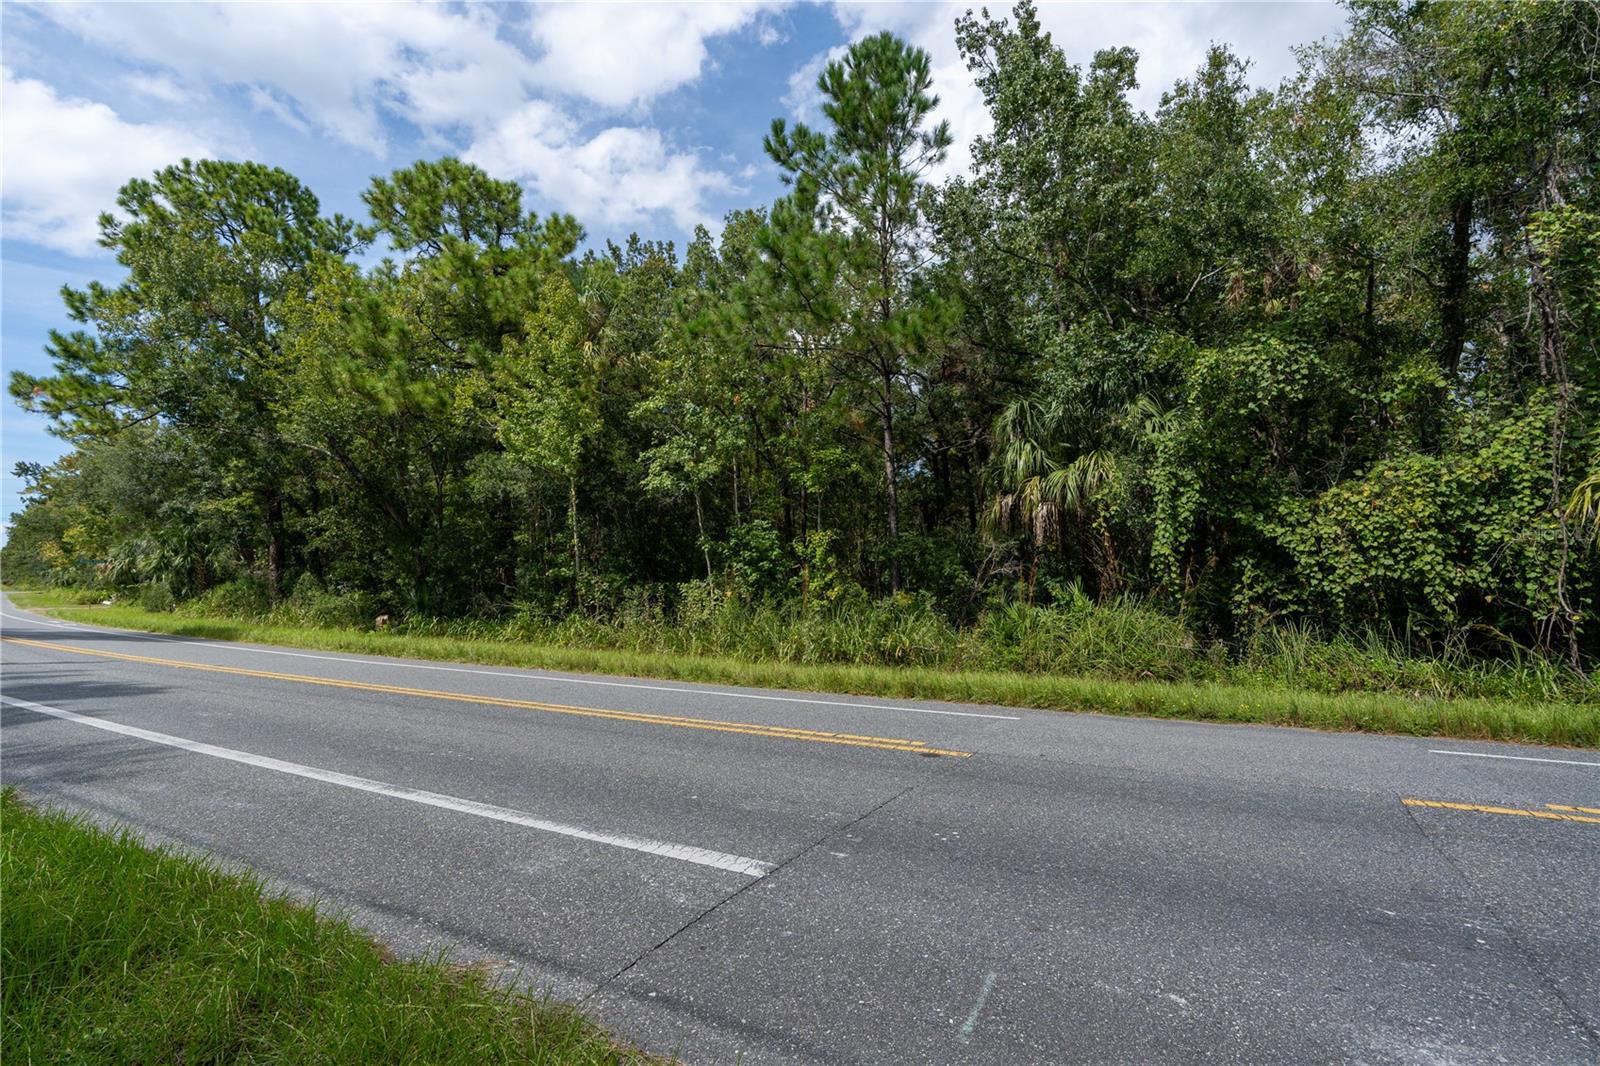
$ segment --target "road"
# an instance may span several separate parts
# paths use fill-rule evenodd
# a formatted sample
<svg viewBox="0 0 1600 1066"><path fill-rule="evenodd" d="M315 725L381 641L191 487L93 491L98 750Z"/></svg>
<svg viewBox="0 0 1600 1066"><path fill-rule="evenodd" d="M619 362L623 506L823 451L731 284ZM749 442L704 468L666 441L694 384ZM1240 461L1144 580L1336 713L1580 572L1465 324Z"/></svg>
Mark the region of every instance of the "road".
<svg viewBox="0 0 1600 1066"><path fill-rule="evenodd" d="M449 945L461 956L505 966L647 1047L698 1063L981 1063L1114 1062L1600 1063L1600 753L892 701L474 667L157 637L48 620L7 603L0 614L0 775L35 801L83 810L256 869L291 891L323 899L404 952Z"/></svg>

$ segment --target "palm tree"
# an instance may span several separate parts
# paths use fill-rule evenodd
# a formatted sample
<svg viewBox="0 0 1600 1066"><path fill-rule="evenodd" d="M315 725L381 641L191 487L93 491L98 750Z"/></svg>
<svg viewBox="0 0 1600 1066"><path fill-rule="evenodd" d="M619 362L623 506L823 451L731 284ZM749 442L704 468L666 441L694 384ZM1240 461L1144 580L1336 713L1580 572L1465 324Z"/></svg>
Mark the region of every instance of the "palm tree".
<svg viewBox="0 0 1600 1066"><path fill-rule="evenodd" d="M1125 476L1129 457L1141 440L1169 429L1170 415L1149 397L1140 396L1111 418L1072 402L1024 397L1007 406L994 424L996 450L992 478L996 490L985 518L989 533L1024 531L1036 552L1028 579L1030 596L1037 576L1037 550L1061 543L1067 519L1094 520L1099 500ZM1118 560L1107 529L1100 528L1100 577L1102 592L1108 592L1120 582Z"/></svg>

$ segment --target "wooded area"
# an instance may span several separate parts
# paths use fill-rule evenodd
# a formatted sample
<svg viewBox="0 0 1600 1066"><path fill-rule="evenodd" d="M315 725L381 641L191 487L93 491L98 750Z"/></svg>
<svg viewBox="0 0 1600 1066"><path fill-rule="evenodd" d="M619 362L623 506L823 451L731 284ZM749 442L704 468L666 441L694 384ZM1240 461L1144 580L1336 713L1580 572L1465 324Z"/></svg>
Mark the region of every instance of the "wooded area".
<svg viewBox="0 0 1600 1066"><path fill-rule="evenodd" d="M1600 441L1591 395L1600 382L1599 6L1593 3L1451 4L1355 3L1343 40L1306 52L1302 73L1273 91L1250 89L1241 60L1220 46L1149 115L1130 105L1137 56L1121 48L1074 67L1021 3L1007 20L968 14L954 31L994 120L965 177L933 183L951 134L935 122L928 55L887 34L861 40L821 76L825 123L774 122L764 143L788 194L678 248L638 236L589 251L577 219L527 213L518 187L450 157L372 180L364 223L328 216L294 176L263 164L188 160L124 187L101 228L127 279L63 293L72 328L51 335L52 375L11 375L17 402L49 417L75 450L53 466L23 468L30 492L3 549L6 579L135 590L153 607L197 597L248 608L295 595L349 618L682 616L738 601L804 614L915 610L960 630L1018 609L1135 605L1234 649L1267 627L1386 634L1420 652L1450 646L1487 659L1535 653L1581 671L1595 653Z"/></svg>

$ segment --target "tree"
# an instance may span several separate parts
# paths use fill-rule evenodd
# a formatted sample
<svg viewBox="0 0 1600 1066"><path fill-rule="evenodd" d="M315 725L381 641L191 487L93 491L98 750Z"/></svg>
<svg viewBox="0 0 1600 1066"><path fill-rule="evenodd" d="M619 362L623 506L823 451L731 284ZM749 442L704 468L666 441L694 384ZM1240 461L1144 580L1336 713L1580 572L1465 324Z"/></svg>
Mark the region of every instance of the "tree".
<svg viewBox="0 0 1600 1066"><path fill-rule="evenodd" d="M810 318L846 374L862 390L878 422L884 478L891 590L900 588L898 548L900 463L895 432L896 410L906 399L912 362L925 349L944 309L918 289L928 253L922 203L929 171L943 161L951 141L947 122L924 128L939 101L930 92L932 81L928 54L885 32L854 43L841 60L828 64L817 82L831 127L826 133L776 119L764 145L795 192L776 207L763 246L769 260L773 294Z"/></svg>
<svg viewBox="0 0 1600 1066"><path fill-rule="evenodd" d="M557 475L566 482L572 557L572 603L578 604L581 551L577 483L585 445L599 428L597 366L588 313L570 280L559 272L546 279L536 307L526 318L522 338L508 345L501 369L502 381L497 426L498 438L514 456L533 467Z"/></svg>
<svg viewBox="0 0 1600 1066"><path fill-rule="evenodd" d="M397 604L422 613L447 612L468 603L473 582L492 574L476 542L463 482L472 459L493 443L486 370L475 361L453 355L433 328L453 312L437 303L442 294L425 271L398 270L392 263L365 275L353 264L337 263L318 268L309 295L286 311L293 378L284 410L285 438L314 465L309 480L319 498L318 519L313 525L314 560L335 559L333 568L317 565L317 577L394 591Z"/></svg>
<svg viewBox="0 0 1600 1066"><path fill-rule="evenodd" d="M714 576L703 498L705 488L729 471L747 445L745 420L739 408L750 385L749 347L727 331L718 332L719 314L726 311L729 281L706 228L698 227L683 269L690 295L680 301L675 319L653 353L647 394L633 409L633 416L651 427L653 444L642 456L647 472L641 484L647 491L672 498L687 493L693 500L699 545L708 581Z"/></svg>
<svg viewBox="0 0 1600 1066"><path fill-rule="evenodd" d="M1564 4L1477 5L1365 0L1353 5L1350 34L1327 61L1331 76L1343 79L1359 97L1371 119L1393 139L1410 194L1398 203L1413 206L1427 240L1420 261L1435 293L1438 359L1448 386L1484 373L1505 393L1537 381L1549 403L1548 512L1557 522L1558 575L1549 600L1542 606L1541 643L1548 648L1563 642L1576 665L1581 610L1566 574L1575 548L1564 506L1585 465L1573 451L1592 423L1579 402L1573 359L1573 299L1539 224L1570 209L1593 211L1597 192L1594 177L1600 157L1600 114L1594 103L1595 55L1600 36L1600 5L1590 0Z"/></svg>
<svg viewBox="0 0 1600 1066"><path fill-rule="evenodd" d="M459 360L493 359L505 337L517 333L547 274L571 256L583 239L583 230L570 215L555 214L543 219L521 210L521 190L515 182L495 180L476 166L448 156L439 160L419 162L383 178L375 178L363 196L373 220L361 233L370 240L383 239L404 257L404 270L417 274L427 308L426 324L444 353Z"/></svg>
<svg viewBox="0 0 1600 1066"><path fill-rule="evenodd" d="M55 374L42 379L14 372L10 389L27 409L47 413L62 434L76 440L108 437L129 425L159 420L190 433L227 471L239 490L254 498L266 548L265 573L270 596L279 595L285 569L286 450L275 416L285 382L280 311L286 299L304 290L308 265L325 256L342 257L356 245L350 223L322 217L316 196L287 172L258 164L188 160L123 186L116 201L123 216L101 215L101 242L129 272L123 285L62 290L70 318L89 329L50 335Z"/></svg>
<svg viewBox="0 0 1600 1066"><path fill-rule="evenodd" d="M128 186L104 233L129 272L126 283L65 293L78 330L53 336L54 374L12 377L13 393L75 445L60 463L23 472L31 488L4 555L7 571L148 592L156 604L241 577L239 603L263 602L284 583L429 616L712 609L703 575L725 596L847 608L887 591L903 612L934 606L952 621L996 620L1008 601L1134 597L1178 615L1198 640L1240 640L1279 622L1498 654L1532 648L1584 670L1600 640L1590 618L1600 594L1600 430L1590 397L1600 385L1600 111L1592 103L1600 2L1490 5L1358 0L1344 40L1309 51L1295 76L1268 90L1221 44L1146 113L1132 106L1138 56L1118 47L1076 66L1043 30L1032 3L956 20L955 39L993 120L966 175L932 185L950 136L934 119L928 56L886 34L858 42L822 74L819 127L774 123L765 146L789 186L774 206L731 212L716 243L702 230L684 251L640 233L586 247L575 219L527 213L519 186L454 158L416 163L370 183L366 227L327 218L293 177L256 164L184 164ZM363 240L386 256L376 264L346 255Z"/></svg>

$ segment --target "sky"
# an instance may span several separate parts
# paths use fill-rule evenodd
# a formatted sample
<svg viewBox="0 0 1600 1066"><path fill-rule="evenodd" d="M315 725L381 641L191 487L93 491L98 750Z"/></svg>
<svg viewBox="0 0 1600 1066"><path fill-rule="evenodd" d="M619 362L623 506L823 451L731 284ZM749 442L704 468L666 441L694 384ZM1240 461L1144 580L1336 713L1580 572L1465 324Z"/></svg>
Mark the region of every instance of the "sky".
<svg viewBox="0 0 1600 1066"><path fill-rule="evenodd" d="M817 121L816 77L851 41L887 28L930 52L941 109L956 139L944 176L965 170L970 140L988 130L985 110L954 44L953 22L971 3L782 3L467 5L429 3L0 4L0 142L0 368L47 372L47 331L66 325L59 289L120 278L116 261L96 243L98 213L112 209L119 185L183 158L248 159L282 167L312 187L327 211L363 218L360 194L370 180L421 159L455 154L523 187L529 210L574 213L595 243L639 233L683 244L700 223L714 230L727 210L771 202L782 190L760 142L774 117ZM1152 111L1171 82L1194 72L1211 42L1226 43L1249 62L1252 82L1269 87L1296 70L1294 47L1338 33L1344 13L1330 3L1085 3L1040 3L1040 21L1073 62L1087 63L1100 48L1131 44L1141 55L1136 105ZM41 418L24 413L6 397L0 416L0 516L20 508L16 461L49 462L68 450Z"/></svg>

